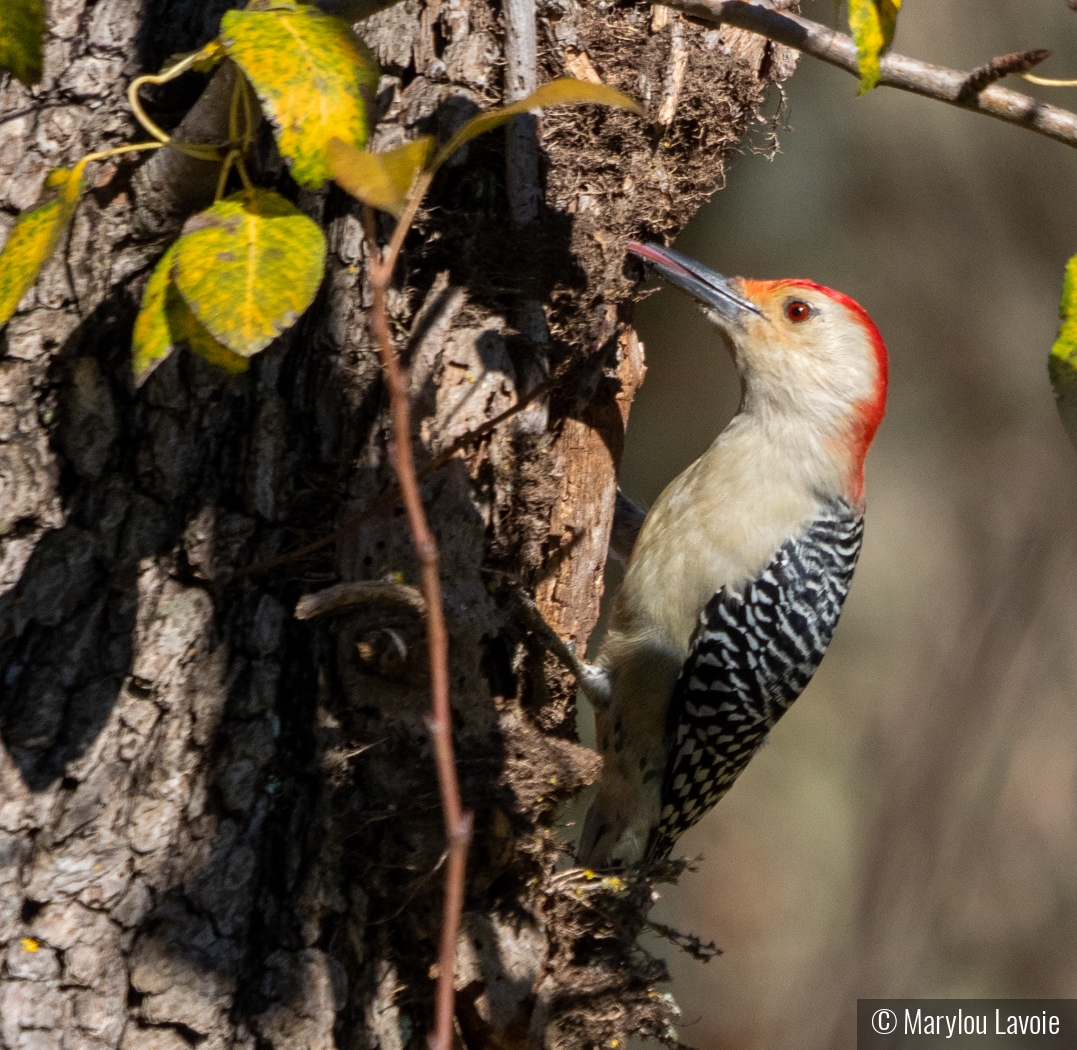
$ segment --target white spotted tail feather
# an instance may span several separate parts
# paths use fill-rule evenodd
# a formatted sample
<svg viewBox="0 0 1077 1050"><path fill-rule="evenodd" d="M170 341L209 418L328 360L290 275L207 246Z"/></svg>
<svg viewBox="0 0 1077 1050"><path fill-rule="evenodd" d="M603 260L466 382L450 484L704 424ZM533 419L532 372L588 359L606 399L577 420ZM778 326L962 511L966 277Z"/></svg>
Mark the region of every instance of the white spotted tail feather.
<svg viewBox="0 0 1077 1050"><path fill-rule="evenodd" d="M879 332L859 304L840 293L805 280L763 281L729 279L667 248L633 243L628 249L667 279L698 299L730 349L743 385L739 411L703 455L668 485L647 514L636 539L599 657L581 684L595 705L597 744L605 763L581 836L576 860L589 867L629 864L661 855L727 791L770 729L807 684L826 651L855 567L863 528L865 456L885 411L888 358Z"/></svg>

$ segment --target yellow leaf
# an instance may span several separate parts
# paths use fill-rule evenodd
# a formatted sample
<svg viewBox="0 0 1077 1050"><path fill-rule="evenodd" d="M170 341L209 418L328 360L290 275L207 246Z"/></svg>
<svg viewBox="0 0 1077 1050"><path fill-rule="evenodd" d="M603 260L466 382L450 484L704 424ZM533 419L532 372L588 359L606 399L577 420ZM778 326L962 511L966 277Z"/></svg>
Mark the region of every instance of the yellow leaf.
<svg viewBox="0 0 1077 1050"><path fill-rule="evenodd" d="M171 246L158 263L145 288L141 309L134 326L132 345L132 365L136 387L142 385L157 366L184 343L206 359L233 374L245 371L249 365L248 361L220 344L193 314L172 280L178 242Z"/></svg>
<svg viewBox="0 0 1077 1050"><path fill-rule="evenodd" d="M207 361L232 375L241 374L249 369L250 363L248 359L234 352L213 338L212 334L203 326L184 303L180 294L173 289L182 311L181 316L181 324L185 340L190 349Z"/></svg>
<svg viewBox="0 0 1077 1050"><path fill-rule="evenodd" d="M292 176L303 185L319 189L330 176L325 146L333 136L358 149L364 147L370 132L369 108L378 84L379 72L372 54L345 23L312 7L281 3L268 10L228 11L221 21L221 36L224 46L249 79L274 127L281 153L290 161Z"/></svg>
<svg viewBox="0 0 1077 1050"><path fill-rule="evenodd" d="M265 348L275 337L295 323L313 299L323 276L326 248L324 236L316 224L279 195L262 189L233 194L188 221L177 243L173 279L193 313L214 338L235 353L248 358Z"/></svg>
<svg viewBox="0 0 1077 1050"><path fill-rule="evenodd" d="M880 75L880 55L889 48L894 36L901 0L849 0L849 18L851 31L858 50L858 62L861 80L858 94L863 94L876 86Z"/></svg>
<svg viewBox="0 0 1077 1050"><path fill-rule="evenodd" d="M464 144L479 135L497 128L513 116L543 107L557 105L574 105L592 103L627 109L644 116L643 108L636 101L606 85L566 78L562 78L545 84L521 101L482 113L466 123L439 152L431 167L437 168Z"/></svg>
<svg viewBox="0 0 1077 1050"><path fill-rule="evenodd" d="M27 937L22 939L20 943L23 951L31 954L39 951L40 945L38 941L33 938Z"/></svg>
<svg viewBox="0 0 1077 1050"><path fill-rule="evenodd" d="M350 194L365 203L399 217L404 209L408 193L418 172L426 166L436 146L433 136L423 136L396 149L379 153L357 150L335 138L329 140L327 151L330 168L337 183Z"/></svg>
<svg viewBox="0 0 1077 1050"><path fill-rule="evenodd" d="M1049 375L1055 395L1057 408L1064 427L1071 442L1077 448L1077 256L1073 256L1067 264L1060 307L1060 329L1049 357Z"/></svg>
<svg viewBox="0 0 1077 1050"><path fill-rule="evenodd" d="M44 0L1 0L0 5L0 67L8 70L28 87L40 82L43 66L43 38L46 30Z"/></svg>
<svg viewBox="0 0 1077 1050"><path fill-rule="evenodd" d="M50 257L74 213L81 190L81 165L79 169L55 169L46 177L45 190L58 189L59 193L49 200L22 214L10 231L0 253L0 325L5 324L14 313L21 299L32 286L45 262Z"/></svg>
<svg viewBox="0 0 1077 1050"><path fill-rule="evenodd" d="M136 387L141 386L156 367L174 351L176 342L166 310L167 293L172 285L171 275L176 253L176 244L173 244L160 259L145 287L141 308L134 325L132 341L132 366Z"/></svg>

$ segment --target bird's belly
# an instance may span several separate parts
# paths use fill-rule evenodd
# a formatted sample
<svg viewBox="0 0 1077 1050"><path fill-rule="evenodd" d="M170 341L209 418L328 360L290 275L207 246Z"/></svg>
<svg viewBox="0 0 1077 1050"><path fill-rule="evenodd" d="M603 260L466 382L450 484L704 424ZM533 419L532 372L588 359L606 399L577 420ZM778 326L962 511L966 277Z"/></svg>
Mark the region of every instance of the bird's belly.
<svg viewBox="0 0 1077 1050"><path fill-rule="evenodd" d="M682 520L676 527L677 543L644 548L633 562L618 595L612 631L647 637L683 661L701 612L716 591L738 592L764 569L786 538L799 529L802 520L811 517L812 508L805 508L794 524L784 521L767 526L753 523Z"/></svg>

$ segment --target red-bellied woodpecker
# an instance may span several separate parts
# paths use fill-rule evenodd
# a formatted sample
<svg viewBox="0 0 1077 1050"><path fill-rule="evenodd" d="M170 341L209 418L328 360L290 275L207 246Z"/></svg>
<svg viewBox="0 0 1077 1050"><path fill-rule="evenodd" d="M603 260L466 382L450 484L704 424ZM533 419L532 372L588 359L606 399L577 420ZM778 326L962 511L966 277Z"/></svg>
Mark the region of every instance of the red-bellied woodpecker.
<svg viewBox="0 0 1077 1050"><path fill-rule="evenodd" d="M758 281L729 279L667 248L632 243L628 249L669 281L692 294L729 343L743 385L739 411L706 452L667 487L651 508L636 540L599 659L583 673L583 689L595 700L597 741L605 763L595 798L587 815L578 851L580 864L600 867L665 856L678 838L721 798L818 667L836 625L858 557L863 529L865 456L886 408L887 354L878 330L861 306L842 294L805 280Z"/></svg>

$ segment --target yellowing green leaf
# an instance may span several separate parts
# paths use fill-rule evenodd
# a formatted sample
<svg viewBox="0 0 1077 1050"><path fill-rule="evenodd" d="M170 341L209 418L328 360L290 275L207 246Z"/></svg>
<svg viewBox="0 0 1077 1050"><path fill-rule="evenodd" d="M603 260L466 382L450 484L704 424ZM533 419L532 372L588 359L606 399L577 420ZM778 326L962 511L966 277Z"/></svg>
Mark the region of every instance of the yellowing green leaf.
<svg viewBox="0 0 1077 1050"><path fill-rule="evenodd" d="M41 78L43 66L43 40L46 27L44 0L1 0L0 5L0 68L7 69L18 79L28 86L38 83Z"/></svg>
<svg viewBox="0 0 1077 1050"><path fill-rule="evenodd" d="M212 335L198 320L189 309L179 293L173 285L171 291L178 303L177 310L180 331L189 348L210 363L233 375L243 373L249 369L250 363L248 359L234 352L216 340Z"/></svg>
<svg viewBox="0 0 1077 1050"><path fill-rule="evenodd" d="M179 345L185 343L195 352L233 374L248 369L248 361L220 344L195 317L173 282L172 273L177 252L178 242L171 246L158 263L145 288L141 309L134 326L132 345L132 366L136 386L141 386L156 367L176 350Z"/></svg>
<svg viewBox="0 0 1077 1050"><path fill-rule="evenodd" d="M5 324L14 313L21 299L32 286L42 267L54 250L74 213L81 190L81 165L76 169L56 169L49 174L45 183L45 189L59 189L59 193L51 199L22 214L10 232L0 252L0 325Z"/></svg>
<svg viewBox="0 0 1077 1050"><path fill-rule="evenodd" d="M327 151L330 168L337 183L350 194L365 203L399 217L404 210L408 193L417 173L426 166L436 146L433 136L423 136L396 149L379 153L357 150L335 138L329 140Z"/></svg>
<svg viewBox="0 0 1077 1050"><path fill-rule="evenodd" d="M541 86L524 99L512 104L482 113L468 121L439 152L431 167L437 168L458 149L473 138L501 126L513 116L543 107L557 105L574 105L592 103L627 109L644 116L644 111L638 102L606 85L566 78L561 78Z"/></svg>
<svg viewBox="0 0 1077 1050"><path fill-rule="evenodd" d="M303 185L319 189L331 175L326 156L326 145L333 136L359 150L369 138L370 122L368 110L379 80L378 66L369 51L344 22L308 6L276 3L271 10L226 12L221 23L221 39L231 58L244 70L274 126L280 151L290 162L292 176Z"/></svg>
<svg viewBox="0 0 1077 1050"><path fill-rule="evenodd" d="M234 194L189 220L177 245L172 277L194 314L216 340L245 358L260 352L274 338L295 323L311 302L323 277L326 248L324 236L318 226L279 195L262 189Z"/></svg>
<svg viewBox="0 0 1077 1050"><path fill-rule="evenodd" d="M880 55L889 48L894 36L901 0L849 0L849 18L852 35L858 49L858 62L861 80L858 94L863 94L876 86L880 75Z"/></svg>
<svg viewBox="0 0 1077 1050"><path fill-rule="evenodd" d="M1049 357L1049 375L1055 395L1058 411L1070 441L1077 447L1077 255L1067 263L1060 306L1060 329Z"/></svg>
<svg viewBox="0 0 1077 1050"><path fill-rule="evenodd" d="M172 272L177 246L173 244L159 261L145 287L141 308L134 325L132 341L132 368L136 386L141 386L156 367L174 351L176 342L166 309L167 294L172 284Z"/></svg>

